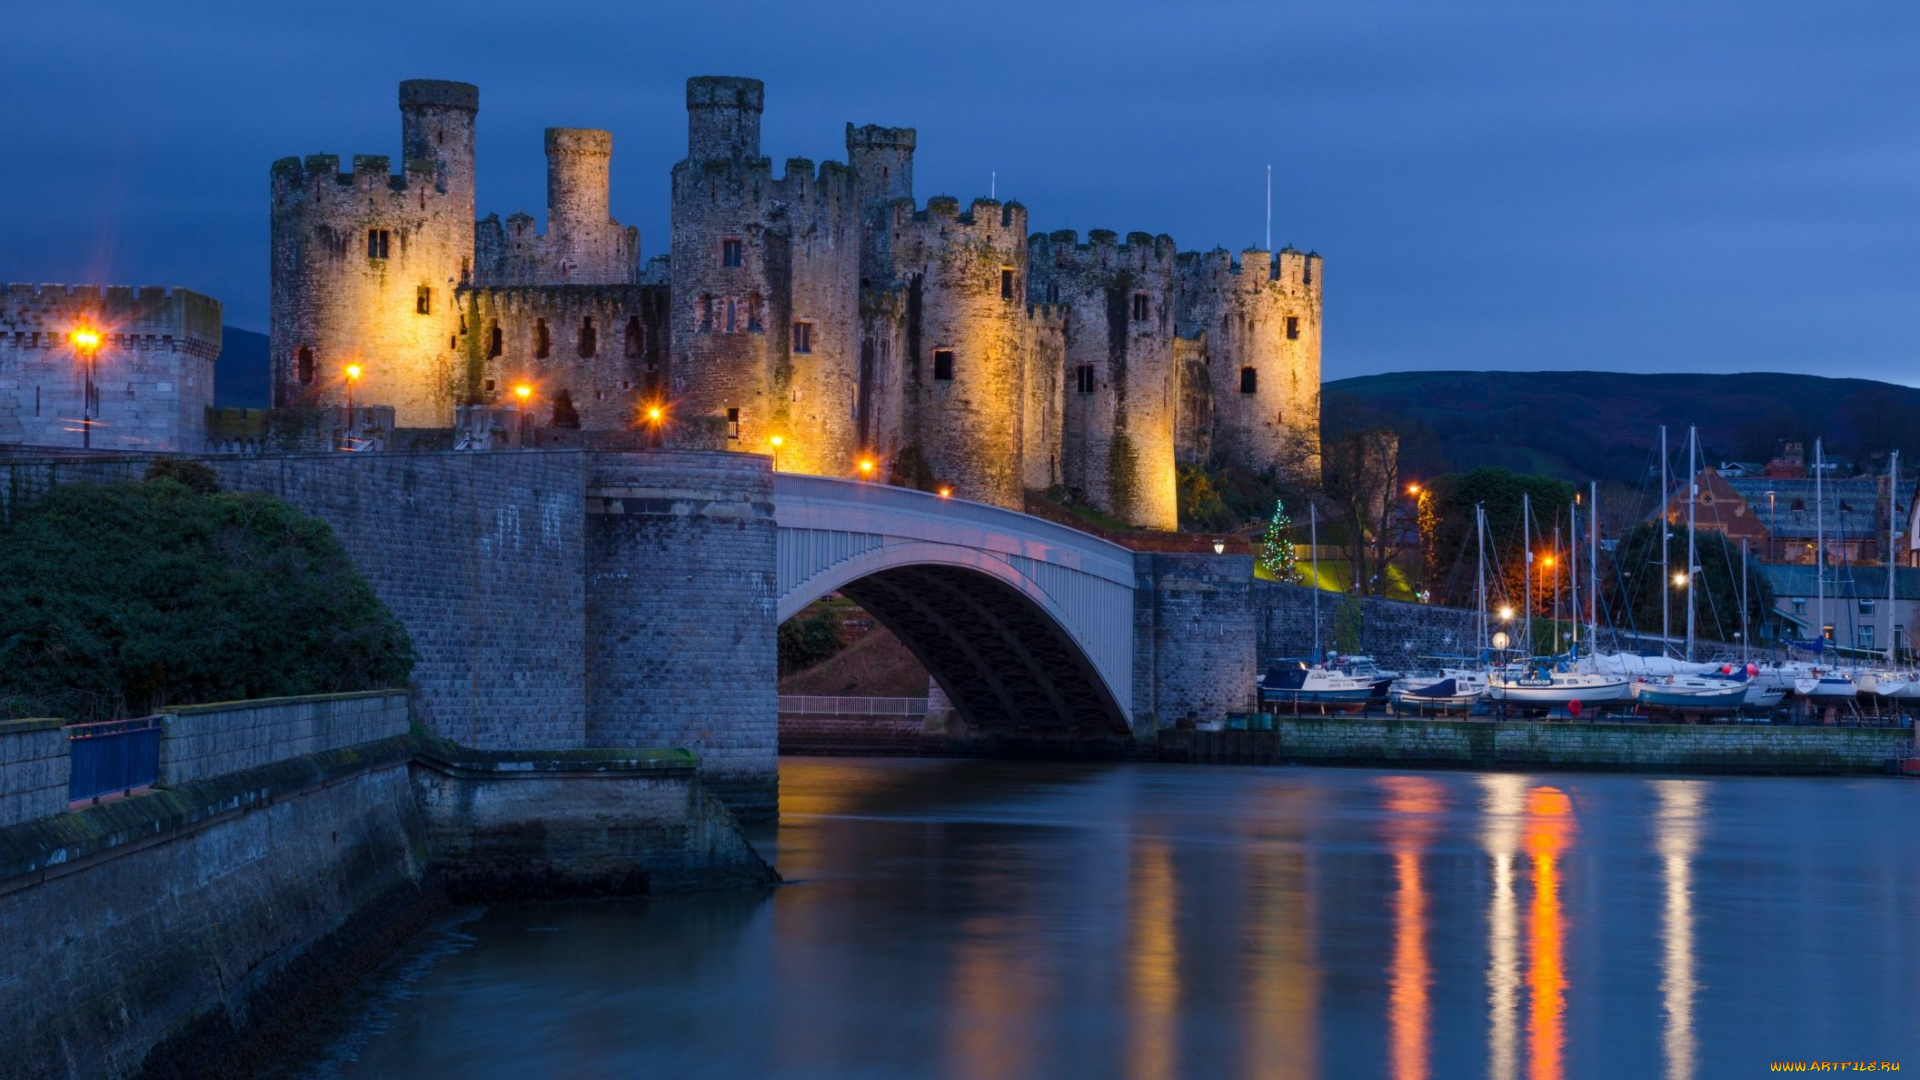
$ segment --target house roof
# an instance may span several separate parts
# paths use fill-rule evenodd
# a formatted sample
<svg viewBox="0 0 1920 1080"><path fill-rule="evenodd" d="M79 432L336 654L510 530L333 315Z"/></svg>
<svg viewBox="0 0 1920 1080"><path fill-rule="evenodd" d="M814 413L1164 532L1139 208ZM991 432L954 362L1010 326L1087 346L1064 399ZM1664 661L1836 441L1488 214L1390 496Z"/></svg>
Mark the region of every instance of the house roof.
<svg viewBox="0 0 1920 1080"><path fill-rule="evenodd" d="M1828 564L1825 568L1825 593L1830 598L1886 599L1887 591L1886 566ZM1814 566L1798 564L1760 564L1758 568L1772 586L1777 598L1814 597L1818 592ZM1920 568L1898 567L1895 571L1895 600L1920 601Z"/></svg>
<svg viewBox="0 0 1920 1080"><path fill-rule="evenodd" d="M1822 530L1829 539L1842 540L1885 535L1888 519L1883 509L1883 484L1879 478L1869 477L1824 480L1741 477L1717 478L1744 501L1758 525L1777 537L1810 539ZM1912 492L1902 491L1896 500L1895 516L1905 521ZM1771 508L1767 493L1774 493Z"/></svg>

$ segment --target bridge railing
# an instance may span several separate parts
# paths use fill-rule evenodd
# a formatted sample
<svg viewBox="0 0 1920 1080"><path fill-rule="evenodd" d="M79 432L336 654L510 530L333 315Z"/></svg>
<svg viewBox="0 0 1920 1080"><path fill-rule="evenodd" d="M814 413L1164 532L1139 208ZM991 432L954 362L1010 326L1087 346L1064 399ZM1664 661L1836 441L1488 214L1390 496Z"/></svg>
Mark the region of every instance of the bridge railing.
<svg viewBox="0 0 1920 1080"><path fill-rule="evenodd" d="M68 804L99 801L102 797L130 793L153 785L158 777L161 717L151 717L67 726L70 760Z"/></svg>
<svg viewBox="0 0 1920 1080"><path fill-rule="evenodd" d="M928 699L924 697L884 697L779 695L777 712L782 715L822 715L896 717L912 718L925 716L928 710Z"/></svg>

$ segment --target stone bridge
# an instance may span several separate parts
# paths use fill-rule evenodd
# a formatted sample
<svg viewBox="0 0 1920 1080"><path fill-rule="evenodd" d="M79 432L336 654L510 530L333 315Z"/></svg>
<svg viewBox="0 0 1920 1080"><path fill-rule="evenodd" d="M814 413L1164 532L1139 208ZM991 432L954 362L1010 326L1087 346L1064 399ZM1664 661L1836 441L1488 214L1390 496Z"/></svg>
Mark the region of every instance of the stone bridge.
<svg viewBox="0 0 1920 1080"><path fill-rule="evenodd" d="M1255 621L1248 556L1142 554L1025 514L884 486L774 473L767 458L728 452L561 450L277 455L204 458L229 489L271 493L327 520L372 587L408 628L416 649L411 712L428 729L480 750L683 746L699 753L703 779L748 818L771 815L777 795L777 632L779 623L830 590L849 596L900 637L941 683L962 719L979 732L1020 740L1129 738L1186 716L1207 717L1250 705L1255 671ZM152 455L37 458L0 456L0 514L53 483L138 479Z"/></svg>
<svg viewBox="0 0 1920 1080"><path fill-rule="evenodd" d="M907 644L952 700L956 714L973 730L1082 735L1131 733L1136 571L1131 550L1026 514L901 488L793 474L773 476L773 511L777 529L777 619L783 622L828 593L839 590Z"/></svg>

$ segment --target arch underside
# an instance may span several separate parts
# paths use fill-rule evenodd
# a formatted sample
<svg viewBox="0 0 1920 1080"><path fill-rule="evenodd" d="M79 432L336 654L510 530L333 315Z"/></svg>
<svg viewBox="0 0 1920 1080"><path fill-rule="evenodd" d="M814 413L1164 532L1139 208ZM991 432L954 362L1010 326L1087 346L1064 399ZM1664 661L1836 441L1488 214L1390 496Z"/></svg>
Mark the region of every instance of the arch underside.
<svg viewBox="0 0 1920 1080"><path fill-rule="evenodd" d="M890 567L842 584L839 590L890 630L908 647L946 691L959 718L971 729L998 734L1042 737L1127 735L1127 719L1082 649L1047 612L1017 589L989 574L953 565L925 564Z"/></svg>

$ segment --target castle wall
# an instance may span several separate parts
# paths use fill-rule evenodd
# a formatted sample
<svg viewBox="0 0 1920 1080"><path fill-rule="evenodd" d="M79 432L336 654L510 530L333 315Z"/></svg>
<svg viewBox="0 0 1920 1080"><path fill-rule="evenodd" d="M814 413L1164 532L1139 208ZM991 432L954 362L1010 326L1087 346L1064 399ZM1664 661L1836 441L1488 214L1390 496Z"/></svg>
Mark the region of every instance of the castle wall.
<svg viewBox="0 0 1920 1080"><path fill-rule="evenodd" d="M94 363L96 403L90 441L95 449L171 451L198 450L205 441L205 412L213 403L214 369L222 344L221 305L216 299L182 289L14 284L0 290L0 443L80 448L83 441L85 366L69 335L83 325L102 334Z"/></svg>
<svg viewBox="0 0 1920 1080"><path fill-rule="evenodd" d="M896 482L912 482L898 472L904 424L904 359L906 352L906 292L901 288L862 288L860 296L860 334L857 379L860 397L855 438L860 451L895 466Z"/></svg>
<svg viewBox="0 0 1920 1080"><path fill-rule="evenodd" d="M645 407L664 400L667 375L669 290L659 285L470 288L461 290L464 398L487 405L513 405L515 387L524 383L534 390L529 406L537 424L548 427L554 420L555 403L564 391L585 430L623 430L643 423Z"/></svg>
<svg viewBox="0 0 1920 1080"><path fill-rule="evenodd" d="M1065 316L1064 390L1060 439L1061 472L1064 484L1128 524L1170 530L1177 526L1174 465L1175 245L1170 237L1133 232L1121 246L1115 233L1097 229L1083 246L1071 230L1031 237L1029 293L1035 300L1061 304Z"/></svg>
<svg viewBox="0 0 1920 1080"><path fill-rule="evenodd" d="M274 402L279 407L344 404L347 367L358 363L363 373L355 392L358 400L393 405L402 427L450 427L455 404L459 313L453 290L471 276L474 251L474 127L479 91L470 84L417 80L400 84L404 167L395 175L386 156L356 156L352 171L342 174L333 154L276 161L271 174L271 338Z"/></svg>
<svg viewBox="0 0 1920 1080"><path fill-rule="evenodd" d="M1318 484L1322 259L1288 249L1276 254L1250 248L1234 261L1225 250L1182 254L1179 258L1179 331L1184 337L1197 338L1204 334L1213 410L1213 457L1260 472L1275 468L1308 484ZM1243 379L1252 370L1251 386Z"/></svg>
<svg viewBox="0 0 1920 1080"><path fill-rule="evenodd" d="M1023 450L1022 481L1024 488L1043 491L1063 482L1061 466L1067 351L1067 316L1062 306L1041 304L1030 306L1028 314L1028 340L1022 425Z"/></svg>
<svg viewBox="0 0 1920 1080"><path fill-rule="evenodd" d="M1174 341L1175 394L1174 455L1178 464L1204 466L1210 462L1213 453L1214 391L1211 374L1207 365L1206 337L1204 333L1198 338L1176 337Z"/></svg>
<svg viewBox="0 0 1920 1080"><path fill-rule="evenodd" d="M1023 507L1023 428L1029 329L1026 308L1026 210L1022 205L977 198L965 214L955 199L937 196L917 215L907 204L894 203L891 242L895 267L908 289L907 348L904 360L905 440L937 483L951 486L956 496L1016 509ZM941 378L941 353L951 353L950 378ZM1014 273L1011 290L1003 289L1002 271Z"/></svg>

